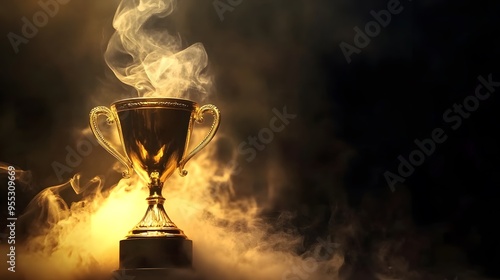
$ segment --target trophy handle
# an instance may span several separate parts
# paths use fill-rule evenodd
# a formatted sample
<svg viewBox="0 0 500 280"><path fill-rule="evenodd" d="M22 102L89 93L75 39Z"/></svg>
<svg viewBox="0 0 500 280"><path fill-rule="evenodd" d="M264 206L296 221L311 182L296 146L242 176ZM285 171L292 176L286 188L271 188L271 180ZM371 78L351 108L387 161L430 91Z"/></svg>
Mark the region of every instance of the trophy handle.
<svg viewBox="0 0 500 280"><path fill-rule="evenodd" d="M99 116L103 115L107 117L107 124L111 125L115 122L115 118L113 112L108 108L104 106L99 106L92 109L90 113L90 127L98 142L102 147L117 159L124 165L128 168L121 173L124 178L129 178L133 169L131 164L129 160L124 156L117 151L104 137L98 126L97 120Z"/></svg>
<svg viewBox="0 0 500 280"><path fill-rule="evenodd" d="M217 131L220 124L220 112L217 107L211 104L206 104L199 108L195 113L194 118L197 123L203 123L203 115L207 112L212 114L214 119L211 127L208 133L202 141L189 153L184 158L180 160L179 165L179 171L181 176L186 176L188 173L188 171L184 169L185 164L195 155L203 149L212 139Z"/></svg>

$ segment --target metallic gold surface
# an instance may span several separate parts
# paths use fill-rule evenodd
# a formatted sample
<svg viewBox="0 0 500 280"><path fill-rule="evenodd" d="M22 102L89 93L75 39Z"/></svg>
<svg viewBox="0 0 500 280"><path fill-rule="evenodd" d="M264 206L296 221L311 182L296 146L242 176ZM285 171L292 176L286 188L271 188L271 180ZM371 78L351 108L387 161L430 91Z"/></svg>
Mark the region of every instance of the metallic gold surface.
<svg viewBox="0 0 500 280"><path fill-rule="evenodd" d="M162 188L164 183L173 172L178 168L182 177L188 173L184 168L185 164L208 144L214 136L220 123L220 111L213 105L206 105L199 107L196 103L189 100L169 98L132 98L118 101L111 104L111 109L101 106L94 108L90 113L90 126L99 143L111 154L128 168L123 173L123 177L128 177L133 169L141 179L148 183L149 192L148 203L148 208L143 218L128 234L127 238L142 237L179 237L186 238L183 232L170 219L164 209L163 204L165 200L162 196ZM211 113L213 117L213 122L210 130L206 137L191 152L187 152L194 122L202 123L204 113ZM124 153L123 155L107 141L99 129L97 120L100 115L107 116L107 124L116 124L118 129Z"/></svg>

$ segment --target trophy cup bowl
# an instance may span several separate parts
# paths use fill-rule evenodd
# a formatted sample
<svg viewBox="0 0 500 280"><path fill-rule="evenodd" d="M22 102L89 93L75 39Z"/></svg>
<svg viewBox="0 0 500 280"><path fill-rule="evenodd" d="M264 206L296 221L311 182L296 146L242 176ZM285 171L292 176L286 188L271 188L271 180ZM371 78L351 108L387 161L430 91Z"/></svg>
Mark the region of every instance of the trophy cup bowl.
<svg viewBox="0 0 500 280"><path fill-rule="evenodd" d="M163 184L177 169L182 177L188 174L184 168L186 163L212 140L220 124L220 112L214 105L208 104L200 107L197 103L189 100L173 98L149 98L144 97L119 100L111 104L110 108L99 106L90 111L90 126L100 145L127 167L122 176L129 177L133 171L148 185L149 193L147 199L148 207L142 220L133 228L129 232L126 239L120 241L120 269L153 269L191 266L192 243L185 235L170 219L163 206L165 199L162 195ZM191 134L195 123L202 123L205 112L213 115L213 123L206 136L192 151L188 152ZM109 125L115 124L119 134L122 147L121 152L110 144L99 129L98 120L99 116L105 116Z"/></svg>

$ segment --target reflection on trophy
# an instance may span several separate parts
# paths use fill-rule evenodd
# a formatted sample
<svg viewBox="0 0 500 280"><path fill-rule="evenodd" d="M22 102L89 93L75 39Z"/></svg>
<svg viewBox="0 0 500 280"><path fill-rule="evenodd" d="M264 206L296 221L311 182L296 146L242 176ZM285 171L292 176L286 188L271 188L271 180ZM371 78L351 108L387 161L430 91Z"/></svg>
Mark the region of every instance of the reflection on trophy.
<svg viewBox="0 0 500 280"><path fill-rule="evenodd" d="M195 102L189 100L170 98L131 98L113 102L111 109L101 106L94 108L90 113L90 126L99 143L110 153L126 166L127 170L123 172L124 177L128 177L134 171L148 184L149 194L147 198L148 208L142 220L133 228L129 232L126 239L120 241L120 269L128 271L138 275L146 275L160 271L166 273L173 268L190 268L192 264L192 241L187 239L182 230L173 223L167 214L163 206L165 199L162 195L162 188L165 181L178 169L182 177L188 173L184 168L186 163L210 142L217 130L220 122L220 112L215 106L211 105L198 106ZM192 151L188 152L189 142L193 127L195 122L202 123L204 113L211 113L213 117L213 123L207 135ZM124 154L115 149L104 137L98 127L97 118L102 115L107 116L107 124L116 124L123 147Z"/></svg>

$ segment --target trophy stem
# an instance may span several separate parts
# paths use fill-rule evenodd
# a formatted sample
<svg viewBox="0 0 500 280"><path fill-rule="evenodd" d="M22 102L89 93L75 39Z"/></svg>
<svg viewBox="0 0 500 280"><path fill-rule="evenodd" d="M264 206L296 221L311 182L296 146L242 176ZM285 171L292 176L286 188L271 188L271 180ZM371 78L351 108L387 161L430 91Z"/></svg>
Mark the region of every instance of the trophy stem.
<svg viewBox="0 0 500 280"><path fill-rule="evenodd" d="M165 200L161 193L163 183L155 176L157 172L153 172L151 175L151 182L148 186L150 192L147 198L148 208L142 220L128 233L127 238L157 237L187 238L182 230L175 225L169 217L165 210L163 205Z"/></svg>

